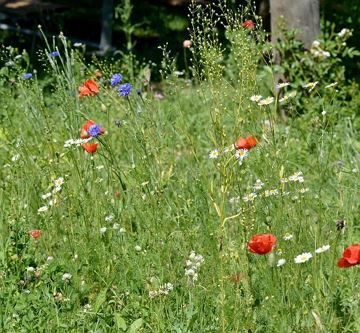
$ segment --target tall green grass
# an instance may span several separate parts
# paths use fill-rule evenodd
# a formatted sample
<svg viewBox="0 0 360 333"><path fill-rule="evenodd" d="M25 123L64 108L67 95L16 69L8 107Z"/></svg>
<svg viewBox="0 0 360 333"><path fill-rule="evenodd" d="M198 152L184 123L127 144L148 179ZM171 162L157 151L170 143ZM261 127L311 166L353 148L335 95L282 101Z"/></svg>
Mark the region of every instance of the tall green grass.
<svg viewBox="0 0 360 333"><path fill-rule="evenodd" d="M0 80L2 105L0 134L1 276L1 332L253 332L358 332L360 328L358 267L339 269L336 264L346 246L359 242L359 151L358 132L347 117L329 100L324 101L325 114L309 113L285 120L280 117L279 109L283 108L272 78L269 82L257 75L258 63L264 61L261 49L263 38L260 30L247 30L240 25L247 17L234 15L221 6L216 8L193 7L192 47L192 82L168 72L163 85L165 100L157 100L140 75L129 98L122 97L109 85L110 76L118 70L101 63L102 78L95 78L95 64L86 65L77 50L62 36L40 53L46 70L46 79L22 79L26 64L19 56L12 65L2 67ZM89 119L93 119L107 130L94 154L89 156L81 146L63 147L66 140L79 138L80 128ZM247 245L254 234L271 233L277 236L277 244L271 253L263 256L248 252ZM234 151L223 154L223 148L231 146L239 136L256 136L258 143L239 166ZM98 95L79 99L77 88L87 79L96 79L101 89ZM205 259L196 269L197 280L185 275L192 250ZM37 210L50 201L41 196L52 191L59 176L64 179L61 189L52 196L58 201L42 213ZM218 19L226 28L227 45L219 44L218 35L208 33ZM275 101L267 106L259 106L249 98L258 94L274 96ZM258 178L264 183L253 201L244 201L243 197L252 192ZM306 263L296 264L294 258L305 251L314 256ZM298 172L303 172L304 182L280 181ZM17 50L3 51L3 58L15 59ZM29 235L29 230L42 230L42 236L36 240ZM306 100L309 89L297 88L297 95ZM318 255L314 250L328 243L331 249ZM209 152L218 148L220 152L218 159L209 159ZM337 231L336 220L345 220L345 228ZM49 57L48 53L58 48L61 57ZM285 265L277 267L278 259L286 259ZM296 88L291 85L282 89L291 92ZM315 88L310 95L321 99ZM142 86L141 97L134 91ZM131 80L124 75L123 82Z"/></svg>

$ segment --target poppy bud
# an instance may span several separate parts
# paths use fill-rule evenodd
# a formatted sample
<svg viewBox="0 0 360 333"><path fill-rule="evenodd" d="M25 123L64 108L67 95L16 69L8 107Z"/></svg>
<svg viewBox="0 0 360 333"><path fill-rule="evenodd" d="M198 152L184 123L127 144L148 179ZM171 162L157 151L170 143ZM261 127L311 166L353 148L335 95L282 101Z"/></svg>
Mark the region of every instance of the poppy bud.
<svg viewBox="0 0 360 333"><path fill-rule="evenodd" d="M37 239L41 237L42 233L42 231L40 230L31 230L30 232L29 230L29 234L33 239Z"/></svg>

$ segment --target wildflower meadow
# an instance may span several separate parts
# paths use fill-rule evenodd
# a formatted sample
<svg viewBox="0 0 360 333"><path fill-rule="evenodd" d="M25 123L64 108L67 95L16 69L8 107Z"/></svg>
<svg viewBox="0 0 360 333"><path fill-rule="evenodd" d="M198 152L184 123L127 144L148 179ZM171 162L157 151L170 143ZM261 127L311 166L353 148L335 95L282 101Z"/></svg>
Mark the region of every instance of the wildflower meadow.
<svg viewBox="0 0 360 333"><path fill-rule="evenodd" d="M26 52L10 46L1 48L0 93L2 102L0 116L0 172L1 238L0 285L1 291L0 332L99 332L250 333L360 332L360 239L359 170L360 96L357 84L346 80L342 57L358 56L358 51L345 45L352 32L343 26L314 42L310 51L300 51L291 42L269 45L259 19L246 10L236 14L225 7L215 8L192 4L190 8L191 25L179 55L171 54L163 45L163 63L157 67L128 55L105 60L94 56L89 60L84 46L73 45L64 34L44 39L46 46L37 51L38 70L34 69ZM283 56L283 65L272 63L274 50ZM223 24L225 43L220 42L216 24ZM176 57L184 57L185 68L178 68ZM154 85L151 78L160 75L162 81Z"/></svg>

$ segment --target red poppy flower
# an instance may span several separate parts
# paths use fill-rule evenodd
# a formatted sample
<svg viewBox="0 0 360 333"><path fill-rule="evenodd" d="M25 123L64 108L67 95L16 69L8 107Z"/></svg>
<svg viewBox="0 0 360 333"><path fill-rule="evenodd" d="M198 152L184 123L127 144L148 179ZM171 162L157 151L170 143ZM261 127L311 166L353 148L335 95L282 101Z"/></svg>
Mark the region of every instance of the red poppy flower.
<svg viewBox="0 0 360 333"><path fill-rule="evenodd" d="M91 154L95 153L97 149L97 145L99 144L96 143L86 143L81 146L86 150L87 153Z"/></svg>
<svg viewBox="0 0 360 333"><path fill-rule="evenodd" d="M31 230L30 232L29 230L29 234L33 239L37 239L41 237L42 233L42 231L40 230Z"/></svg>
<svg viewBox="0 0 360 333"><path fill-rule="evenodd" d="M99 92L99 88L97 84L94 80L86 80L83 85L79 87L79 97L90 96L94 96Z"/></svg>
<svg viewBox="0 0 360 333"><path fill-rule="evenodd" d="M247 20L243 22L242 25L245 29L253 29L255 26L254 22L251 20Z"/></svg>
<svg viewBox="0 0 360 333"><path fill-rule="evenodd" d="M257 235L254 235L249 243L247 247L250 252L256 253L261 255L266 254L271 252L276 242L276 237L272 234L261 234Z"/></svg>
<svg viewBox="0 0 360 333"><path fill-rule="evenodd" d="M81 129L80 133L80 137L83 139L91 138L88 132L89 128L94 125L97 125L95 121L91 120L88 120L83 126ZM104 134L105 130L102 128L100 128L100 135Z"/></svg>
<svg viewBox="0 0 360 333"><path fill-rule="evenodd" d="M342 258L338 260L338 267L343 268L354 266L360 264L360 244L355 244L346 248L342 254Z"/></svg>
<svg viewBox="0 0 360 333"><path fill-rule="evenodd" d="M251 136L247 137L248 138L239 137L235 143L235 148L238 149L244 149L249 150L257 145L257 141L255 137Z"/></svg>

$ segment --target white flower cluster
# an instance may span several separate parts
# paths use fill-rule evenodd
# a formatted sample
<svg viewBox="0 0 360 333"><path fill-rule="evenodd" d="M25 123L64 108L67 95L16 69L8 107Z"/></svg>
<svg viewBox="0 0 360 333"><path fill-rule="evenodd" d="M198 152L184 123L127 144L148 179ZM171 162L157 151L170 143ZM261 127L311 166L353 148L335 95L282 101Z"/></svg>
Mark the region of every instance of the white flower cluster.
<svg viewBox="0 0 360 333"><path fill-rule="evenodd" d="M242 165L242 163L245 157L248 155L249 151L246 149L237 149L234 155L239 165ZM209 159L217 159L219 158L221 153L220 149L216 148L209 153ZM231 145L223 149L223 153L226 154L235 150L236 149L234 144Z"/></svg>
<svg viewBox="0 0 360 333"><path fill-rule="evenodd" d="M296 182L303 183L304 181L303 173L300 171L292 175L287 178L281 178L280 181L282 183L286 183L290 181L291 182Z"/></svg>
<svg viewBox="0 0 360 333"><path fill-rule="evenodd" d="M186 262L185 275L187 279L188 284L190 284L198 280L198 271L201 266L204 262L204 259L202 255L198 254L197 254L193 251L190 252L189 258Z"/></svg>
<svg viewBox="0 0 360 333"><path fill-rule="evenodd" d="M332 55L327 51L323 50L320 46L320 42L316 40L314 40L311 47L310 52L315 58L324 59L328 58Z"/></svg>
<svg viewBox="0 0 360 333"><path fill-rule="evenodd" d="M289 99L294 97L298 94L297 93L296 91L293 91L289 93L290 94L285 95L281 98L279 99L279 103L281 103L285 102Z"/></svg>
<svg viewBox="0 0 360 333"><path fill-rule="evenodd" d="M266 99L262 99L258 102L258 106L263 106L271 104L274 102L274 97L268 96L270 97L264 98Z"/></svg>
<svg viewBox="0 0 360 333"><path fill-rule="evenodd" d="M53 187L51 191L45 194L41 195L41 198L44 200L51 198L48 202L48 204L43 206L38 209L38 212L39 214L43 212L47 211L50 206L54 206L58 201L58 199L56 196L61 190L64 183L64 178L62 177L58 177L60 178L55 179L52 186L49 188Z"/></svg>
<svg viewBox="0 0 360 333"><path fill-rule="evenodd" d="M307 262L308 261L313 257L312 253L308 252L306 252L299 255L294 258L294 262L298 264ZM323 246L315 250L315 253L320 254L324 252L329 250L330 249L330 245L323 245Z"/></svg>
<svg viewBox="0 0 360 333"><path fill-rule="evenodd" d="M149 291L149 297L153 299L154 298L160 296L164 296L168 295L169 292L173 290L173 284L169 283L165 283L165 284L160 286L158 290L153 290Z"/></svg>
<svg viewBox="0 0 360 333"><path fill-rule="evenodd" d="M90 138L86 139L70 139L66 141L65 140L64 147L67 148L73 146L73 145L78 146L82 145L82 144L86 143L92 139L93 138Z"/></svg>
<svg viewBox="0 0 360 333"><path fill-rule="evenodd" d="M265 190L263 194L264 197L267 197L279 195L279 190L277 189L273 189L269 190Z"/></svg>
<svg viewBox="0 0 360 333"><path fill-rule="evenodd" d="M62 276L62 280L65 282L69 282L71 280L72 276L70 273L64 273Z"/></svg>
<svg viewBox="0 0 360 333"><path fill-rule="evenodd" d="M352 37L352 31L350 29L344 28L338 33L338 35L340 38L344 38L346 36L350 37L351 35Z"/></svg>

